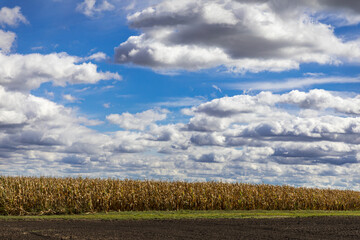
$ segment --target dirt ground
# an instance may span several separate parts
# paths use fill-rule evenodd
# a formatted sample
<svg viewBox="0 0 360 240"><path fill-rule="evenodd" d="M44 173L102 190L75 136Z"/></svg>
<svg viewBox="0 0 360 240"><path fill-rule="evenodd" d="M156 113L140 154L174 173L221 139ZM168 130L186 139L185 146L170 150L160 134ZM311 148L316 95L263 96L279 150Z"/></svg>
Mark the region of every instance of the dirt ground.
<svg viewBox="0 0 360 240"><path fill-rule="evenodd" d="M218 219L208 220L204 219L190 220L156 220L120 221L66 220L42 220L32 221L16 220L0 221L0 239L12 239L16 240L23 239L106 239L129 239L133 240L140 239L203 239L207 240L214 239L324 239L360 239L360 217L313 217L309 218L290 218L256 219Z"/></svg>

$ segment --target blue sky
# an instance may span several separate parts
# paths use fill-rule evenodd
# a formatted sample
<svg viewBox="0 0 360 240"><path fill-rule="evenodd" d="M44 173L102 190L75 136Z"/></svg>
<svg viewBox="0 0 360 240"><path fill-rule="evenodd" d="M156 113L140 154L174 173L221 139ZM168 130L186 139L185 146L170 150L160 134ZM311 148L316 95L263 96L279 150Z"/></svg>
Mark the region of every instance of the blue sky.
<svg viewBox="0 0 360 240"><path fill-rule="evenodd" d="M200 181L213 180L323 187L360 189L360 179L357 174L360 169L360 77L360 4L356 1L347 1L340 5L336 0L296 1L199 0L185 1L163 0L154 1L116 0L36 0L32 1L2 0L0 7L0 172L5 175L31 175L111 177L125 178Z"/></svg>

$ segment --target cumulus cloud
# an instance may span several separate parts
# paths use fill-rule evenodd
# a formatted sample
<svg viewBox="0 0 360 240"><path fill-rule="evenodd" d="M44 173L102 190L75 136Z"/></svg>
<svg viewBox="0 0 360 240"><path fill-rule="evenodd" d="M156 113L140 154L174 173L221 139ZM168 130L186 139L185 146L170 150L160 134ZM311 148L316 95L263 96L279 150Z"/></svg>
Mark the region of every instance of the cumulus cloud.
<svg viewBox="0 0 360 240"><path fill-rule="evenodd" d="M271 113L275 116L277 112L273 112L273 107L277 104L292 104L301 109L313 109L322 110L329 109L340 113L360 115L360 97L358 96L354 98L338 96L328 91L320 89L314 89L307 92L303 92L296 90L294 90L288 93L280 94L274 94L270 92L262 92L255 96L247 95L239 95L231 97L225 97L217 99L201 104L198 106L191 109L187 114L198 113L204 114L209 117L226 118L238 115L266 114L270 115ZM288 117L288 113L280 109L278 113ZM243 121L252 121L252 119L247 119L245 117Z"/></svg>
<svg viewBox="0 0 360 240"><path fill-rule="evenodd" d="M13 8L3 7L0 10L0 25L4 27L6 25L14 27L18 25L19 23L23 23L27 24L28 22L26 18L22 15L20 7L17 6Z"/></svg>
<svg viewBox="0 0 360 240"><path fill-rule="evenodd" d="M138 65L150 67L157 70L196 70L221 66L225 66L229 71L240 72L249 71L253 72L266 71L281 71L299 68L300 64L313 62L321 64L339 64L345 61L359 62L360 53L359 40L345 41L335 35L332 26L321 22L321 16L328 13L343 19L350 10L354 16L359 16L356 10L351 10L351 4L346 5L337 4L333 1L293 1L287 1L281 4L274 0L264 1L247 1L243 0L183 1L167 0L128 16L128 20L131 27L141 30L142 34L138 36L132 36L115 48L115 60L119 63L132 63Z"/></svg>
<svg viewBox="0 0 360 240"><path fill-rule="evenodd" d="M321 19L322 18L328 18L335 20L337 25L351 25L356 24L360 22L360 18L359 14L360 6L358 2L353 0L345 1L341 3L335 0L321 0L313 1L305 0L303 4L313 6L321 11L317 17Z"/></svg>
<svg viewBox="0 0 360 240"><path fill-rule="evenodd" d="M261 82L251 82L237 83L229 84L226 86L232 89L253 90L280 90L299 89L310 86L335 83L335 84L348 83L360 83L360 78L356 77L319 77L314 73L308 73L305 75L316 75L314 77L287 79L283 81Z"/></svg>
<svg viewBox="0 0 360 240"><path fill-rule="evenodd" d="M64 98L65 100L70 102L74 102L78 101L78 99L70 94L64 94L63 96L63 100Z"/></svg>
<svg viewBox="0 0 360 240"><path fill-rule="evenodd" d="M192 134L191 143L200 146L221 146L227 148L245 147L260 148L267 147L270 151L266 161L272 161L282 164L333 164L338 165L358 163L360 121L359 120L359 96L353 97L342 97L323 90L312 90L308 92L294 91L280 95L264 92L254 96L242 95L217 99L200 105L187 112L194 115L187 125L188 130L198 132Z"/></svg>
<svg viewBox="0 0 360 240"><path fill-rule="evenodd" d="M106 119L111 123L119 125L121 128L128 129L143 130L148 126L158 121L165 120L168 112L166 109L161 109L151 110L153 109L139 113L133 114L126 112L127 113L117 114L112 114L107 116Z"/></svg>
<svg viewBox="0 0 360 240"><path fill-rule="evenodd" d="M192 108L184 112L193 116L187 124L167 125L156 126L152 110L136 114L115 115L113 119L107 117L109 121L128 129L140 129L138 139L144 139L143 146L154 147L158 148L158 152L171 156L183 156L185 162L192 161L209 164L214 163L228 165L233 165L237 162L251 162L255 165L273 163L280 164L281 168L288 168L282 165L314 165L325 164L336 165L357 164L359 159L359 147L360 139L358 135L360 131L359 110L359 96L351 97L343 96L323 90L314 90L307 92L292 91L282 94L273 94L269 92L263 92L253 96L243 95L215 99ZM129 121L135 123L143 117L153 124L148 123L140 127L127 125Z"/></svg>
<svg viewBox="0 0 360 240"><path fill-rule="evenodd" d="M199 146L203 146L207 145L214 146L218 145L219 146L223 145L225 138L223 135L214 133L201 133L199 134L193 134L190 139L191 143L192 143Z"/></svg>
<svg viewBox="0 0 360 240"><path fill-rule="evenodd" d="M193 172L192 168L197 164L206 164L196 170L203 175L207 172L209 176L225 176L229 179L237 179L230 173L245 168L261 169L267 165L276 165L280 172L294 171L293 165L309 165L312 170L321 164L338 166L345 170L348 164L357 166L359 159L360 128L358 96L352 97L341 96L322 90L313 90L309 92L294 91L282 94L273 94L264 92L254 96L242 95L217 99L192 108L188 112L192 117L187 124L169 124L157 125L156 122L165 119L170 112L160 109L153 109L135 114L126 113L109 115L107 118L109 122L119 125L124 130L106 134L102 134L89 129L83 124L92 125L91 120L76 117L76 112L48 100L23 93L9 91L0 87L0 129L5 130L0 133L0 151L3 159L41 158L45 161L55 161L76 166L85 164L90 169L101 163L105 167L111 168L114 164L119 168L138 169L138 174L144 174L144 171L152 171L154 175L157 168L150 170L146 167L154 162L146 162L152 152L156 151L164 156L157 155L154 161L164 173L169 170L169 165L186 175L180 175L187 179ZM122 159L122 154L127 154L127 159L144 159L132 164ZM265 168L264 173L271 168ZM252 176L259 175L254 172Z"/></svg>
<svg viewBox="0 0 360 240"><path fill-rule="evenodd" d="M295 104L299 106L297 107L308 109L332 109L339 113L351 114L360 115L360 97L358 96L354 98L337 96L325 90L314 89L309 91L308 93L302 92L295 90L289 93L281 95L278 101L281 103L286 103Z"/></svg>
<svg viewBox="0 0 360 240"><path fill-rule="evenodd" d="M26 91L12 90L4 84L0 89L0 169L3 174L44 175L64 175L102 177L109 176L123 178L169 179L237 181L259 183L290 184L302 186L332 187L360 189L360 179L357 174L360 169L360 97L341 94L317 89L307 92L295 91L279 94L264 92L254 95L240 95L215 99L207 102L190 99L171 106L187 106L191 102L196 105L182 111L188 115L176 124L166 122L173 113L161 108L151 109L137 113L112 114L107 116L107 121L122 128L117 131L100 133L89 127L103 122L80 117L76 110L33 95ZM69 64L71 69L78 64Z"/></svg>
<svg viewBox="0 0 360 240"><path fill-rule="evenodd" d="M113 5L106 0L104 0L99 3L101 1L94 0L84 0L83 2L78 4L76 8L76 10L80 12L89 17L93 17L94 15L99 14L105 11L110 11L114 9L115 8L114 5Z"/></svg>
<svg viewBox="0 0 360 240"><path fill-rule="evenodd" d="M120 76L116 73L98 71L97 66L88 60L99 60L107 57L102 53L97 53L87 58L71 56L66 53L34 54L14 54L10 53L16 34L9 31L0 30L0 170L9 174L19 174L19 169L25 174L52 174L61 175L61 172L72 171L76 168L85 167L92 168L116 150L112 142L117 142L114 137L96 132L88 127L103 124L99 120L87 118L79 115L76 110L68 108L43 98L32 95L30 91L38 88L42 83L51 82L57 86L65 86L69 84L90 84L109 79L121 80ZM19 6L11 9L5 7L0 10L0 26L9 26L14 27L21 23L28 23L26 19L21 13ZM62 97L71 102L76 101L76 97L66 94ZM54 93L45 91L49 97L54 97ZM128 145L133 145L129 140Z"/></svg>
<svg viewBox="0 0 360 240"><path fill-rule="evenodd" d="M22 169L24 174L29 174L34 173L34 168L41 174L53 174L60 175L68 172L77 171L71 167L88 167L93 172L101 162L106 161L111 162L112 156L127 152L138 152L146 146L142 140L137 140L138 136L132 133L116 134L112 136L100 133L90 129L86 125L93 125L94 121L79 116L75 109L68 108L45 99L25 93L9 91L0 86L0 156L1 162L6 164L0 167L5 172L18 171ZM26 163L26 169L23 168Z"/></svg>
<svg viewBox="0 0 360 240"><path fill-rule="evenodd" d="M15 42L16 35L15 33L8 31L4 31L0 29L0 54L3 53L9 53L13 44L14 40Z"/></svg>
<svg viewBox="0 0 360 240"><path fill-rule="evenodd" d="M222 154L221 155L213 153L209 153L207 154L203 154L199 156L192 156L192 159L198 162L214 163L219 162L223 162L227 160L228 160L226 155Z"/></svg>
<svg viewBox="0 0 360 240"><path fill-rule="evenodd" d="M42 83L51 81L54 85L60 86L64 86L67 84L96 83L100 80L105 80L114 79L119 80L122 78L116 73L98 71L96 65L90 62L83 62L83 59L75 56L71 56L65 53L54 53L43 55L34 53L25 55L17 54L6 55L0 53L0 84L10 90L27 91L38 88Z"/></svg>
<svg viewBox="0 0 360 240"><path fill-rule="evenodd" d="M26 149L35 151L41 150L41 146L47 146L49 154L50 153L62 147L70 146L75 142L83 142L87 136L96 134L91 130L82 125L84 120L76 117L75 111L69 108L64 107L48 100L31 95L18 92L8 91L0 86L0 114L1 112L0 128L4 130L0 135L0 148L6 146L12 146L13 152L11 155L21 153L27 154ZM78 135L75 139L72 137Z"/></svg>
<svg viewBox="0 0 360 240"><path fill-rule="evenodd" d="M85 58L85 60L91 60L100 61L104 60L108 58L106 54L102 52L99 52L95 53L91 55L90 56Z"/></svg>

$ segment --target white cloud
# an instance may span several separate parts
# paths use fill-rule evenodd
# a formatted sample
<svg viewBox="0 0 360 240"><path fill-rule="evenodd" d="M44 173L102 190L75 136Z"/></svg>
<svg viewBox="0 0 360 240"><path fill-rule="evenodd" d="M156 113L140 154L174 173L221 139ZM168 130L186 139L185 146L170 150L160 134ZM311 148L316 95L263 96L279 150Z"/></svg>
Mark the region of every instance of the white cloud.
<svg viewBox="0 0 360 240"><path fill-rule="evenodd" d="M0 127L7 129L0 134L0 145L3 147L9 144L20 152L26 150L21 147L26 146L35 150L40 150L42 146L48 146L48 152L56 152L59 148L69 146L75 142L81 142L86 139L90 135L99 135L79 124L87 121L82 118L77 118L74 110L62 106L48 100L31 95L18 92L7 91L2 87L0 87L0 112L2 117Z"/></svg>
<svg viewBox="0 0 360 240"><path fill-rule="evenodd" d="M69 94L64 94L63 96L63 100L64 98L65 100L71 102L75 102L79 100L75 97Z"/></svg>
<svg viewBox="0 0 360 240"><path fill-rule="evenodd" d="M90 60L101 61L107 59L108 57L105 53L101 52L96 52L98 53L95 53L90 56L85 58L85 60Z"/></svg>
<svg viewBox="0 0 360 240"><path fill-rule="evenodd" d="M336 96L329 92L324 90L313 89L306 93L295 90L287 94L280 95L280 103L286 103L297 104L299 108L320 109L332 109L340 113L350 114L354 114L359 115L360 113L360 97L358 96L354 98L346 97Z"/></svg>
<svg viewBox="0 0 360 240"><path fill-rule="evenodd" d="M339 113L360 115L360 99L358 96L353 98L337 96L325 90L318 89L314 89L307 92L302 92L295 90L281 95L279 94L273 94L270 92L262 92L255 96L245 95L238 95L231 97L225 97L213 100L209 102L200 105L192 109L191 112L196 113L205 114L210 117L226 118L241 114L245 114L245 115L254 113L265 114L276 114L272 109L275 104L292 104L301 109L315 109L320 110L331 109Z"/></svg>
<svg viewBox="0 0 360 240"><path fill-rule="evenodd" d="M337 25L352 25L356 24L360 22L360 15L359 17L360 10L359 3L355 0L349 0L345 2L341 2L334 0L321 0L311 1L307 0L303 1L305 5L309 5L314 7L320 10L318 17L320 19L324 18L326 19L330 19L334 20Z"/></svg>
<svg viewBox="0 0 360 240"><path fill-rule="evenodd" d="M164 109L160 109L152 110L152 109L140 113L132 114L127 112L120 115L118 114L112 114L107 116L106 119L111 123L119 125L121 128L128 129L144 130L146 127L158 121L160 121L166 119L166 118L168 111Z"/></svg>
<svg viewBox="0 0 360 240"><path fill-rule="evenodd" d="M116 176L158 178L171 176L177 179L209 180L214 178L230 181L238 180L256 182L265 180L271 183L281 183L305 185L321 186L333 178L328 174L334 174L340 179L353 179L349 186L360 188L355 169L359 170L360 140L359 100L359 96L347 97L321 90L306 92L293 91L289 93L277 94L265 92L252 96L244 95L220 98L193 107L189 112L195 116L185 124L167 124L157 125L156 122L165 120L169 112L162 109L153 109L134 114L127 113L108 115L107 120L125 129L117 132L99 133L86 127L101 124L100 121L78 117L76 111L30 94L9 91L0 86L0 129L4 129L0 134L0 157L7 167L1 170L7 174L17 170L25 161L28 167L24 172L36 169L37 173L54 174L84 174L97 172L102 174L115 173ZM342 186L339 182L332 186Z"/></svg>
<svg viewBox="0 0 360 240"><path fill-rule="evenodd" d="M54 98L55 95L54 92L50 92L46 90L45 91L45 95L51 98Z"/></svg>
<svg viewBox="0 0 360 240"><path fill-rule="evenodd" d="M118 63L130 63L150 67L158 71L175 70L196 70L221 66L225 66L230 71L236 72L281 71L299 68L300 64L313 62L321 64L340 64L344 62L360 62L360 43L358 39L346 42L336 36L332 26L321 22L319 16L330 11L340 17L344 17L348 11L352 11L353 15L360 16L359 12L351 10L350 6L329 2L317 1L315 5L309 1L288 1L283 5L274 0L264 1L221 0L207 1L203 0L195 1L185 1L167 0L128 16L130 26L141 30L142 34L138 36L132 36L115 48L115 58Z"/></svg>
<svg viewBox="0 0 360 240"><path fill-rule="evenodd" d="M2 7L0 10L0 25L4 27L6 25L14 27L18 25L19 23L23 23L27 24L28 23L27 19L23 16L21 12L20 7L17 6L13 8L12 9L7 7Z"/></svg>
<svg viewBox="0 0 360 240"><path fill-rule="evenodd" d="M15 41L16 35L15 33L8 31L4 31L0 29L0 54L2 53L6 53L10 52L12 46L14 41Z"/></svg>
<svg viewBox="0 0 360 240"><path fill-rule="evenodd" d="M78 4L76 8L76 10L80 12L89 17L93 17L94 15L99 14L105 11L109 11L114 10L115 7L106 0L104 0L99 3L101 1L96 0L84 0L83 2Z"/></svg>
<svg viewBox="0 0 360 240"><path fill-rule="evenodd" d="M220 89L217 85L212 85L212 87L221 93L222 93L221 87Z"/></svg>
<svg viewBox="0 0 360 240"><path fill-rule="evenodd" d="M51 81L54 85L60 86L64 86L67 84L96 83L100 80L106 80L113 79L120 80L121 78L117 73L103 72L97 70L97 66L92 63L82 62L82 59L65 53L53 53L44 55L38 54L29 54L25 55L17 54L5 55L0 53L0 85L12 90L27 91L38 88L42 83Z"/></svg>
<svg viewBox="0 0 360 240"><path fill-rule="evenodd" d="M249 82L229 84L226 86L232 89L263 90L282 90L297 89L317 85L336 83L360 83L360 77L310 77L308 78L301 78L287 79L283 81L259 82ZM312 73L307 73L308 76Z"/></svg>
<svg viewBox="0 0 360 240"><path fill-rule="evenodd" d="M23 169L24 173L33 169L37 169L44 174L51 174L56 172L58 176L65 167L70 165L95 166L90 162L90 158L97 159L103 158L112 154L112 137L102 134L90 129L84 125L92 126L102 123L96 120L90 120L83 117L79 117L75 110L57 104L48 100L31 95L18 92L8 91L0 86L0 156L1 162L6 164L0 166L5 172L5 168L10 172L15 169ZM23 167L24 162L28 167Z"/></svg>

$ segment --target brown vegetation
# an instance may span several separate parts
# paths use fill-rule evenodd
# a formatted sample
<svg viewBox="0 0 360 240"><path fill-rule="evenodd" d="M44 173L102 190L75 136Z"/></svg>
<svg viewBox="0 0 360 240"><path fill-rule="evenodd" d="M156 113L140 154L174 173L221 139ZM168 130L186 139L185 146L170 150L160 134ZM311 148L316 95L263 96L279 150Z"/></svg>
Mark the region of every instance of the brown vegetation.
<svg viewBox="0 0 360 240"><path fill-rule="evenodd" d="M345 190L298 188L287 186L278 186L262 184L257 185L238 183L198 182L193 183L185 182L177 182L104 179L79 178L20 177L0 177L0 214L7 215L48 214L66 214L92 212L117 211L171 210L253 210L257 209L270 210L360 210L360 192Z"/></svg>

